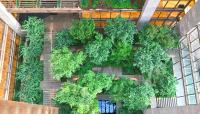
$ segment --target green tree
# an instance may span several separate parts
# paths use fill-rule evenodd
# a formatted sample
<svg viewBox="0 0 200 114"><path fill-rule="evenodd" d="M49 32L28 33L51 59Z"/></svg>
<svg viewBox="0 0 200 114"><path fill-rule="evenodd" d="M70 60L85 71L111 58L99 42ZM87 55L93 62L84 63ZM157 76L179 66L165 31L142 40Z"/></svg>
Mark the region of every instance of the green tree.
<svg viewBox="0 0 200 114"><path fill-rule="evenodd" d="M178 46L178 36L176 32L175 32L170 28L166 26L160 26L150 25L146 25L139 33L138 35L140 40L141 44L144 44L144 42L151 40L149 41L153 41L159 43L162 47L162 48L166 49L173 48L177 48Z"/></svg>
<svg viewBox="0 0 200 114"><path fill-rule="evenodd" d="M77 20L73 22L72 26L70 27L69 32L72 36L74 39L79 40L83 43L84 43L91 39L91 37L92 39L95 31L95 24L93 20L82 19L79 21Z"/></svg>
<svg viewBox="0 0 200 114"><path fill-rule="evenodd" d="M113 42L118 41L122 42L123 43L128 43L133 44L134 38L134 34L136 34L137 33L135 24L132 22L126 19L118 17L119 18L110 19L104 29L105 33L107 36L107 37L111 38Z"/></svg>
<svg viewBox="0 0 200 114"><path fill-rule="evenodd" d="M93 41L88 43L85 48L85 51L88 56L90 59L90 61L94 64L99 65L103 64L101 63L107 61L110 53L110 49L112 48L112 44L110 39L103 39L103 36L100 34L96 34L95 38L97 39Z"/></svg>
<svg viewBox="0 0 200 114"><path fill-rule="evenodd" d="M103 89L107 90L111 87L112 83L112 77L104 73L99 73L95 74L94 72L90 71L88 71L85 75L81 76L80 77L80 78L77 83L78 84L84 87L87 87L89 92L91 92L91 94L95 94L96 95L97 93L101 93Z"/></svg>
<svg viewBox="0 0 200 114"><path fill-rule="evenodd" d="M127 43L122 43L121 42L117 43L117 44L114 48L114 50L113 48L110 56L109 59L112 63L119 64L121 64L122 61L126 61L127 59L131 60L129 59L132 54L133 56L133 47L132 45Z"/></svg>
<svg viewBox="0 0 200 114"><path fill-rule="evenodd" d="M134 56L134 63L135 61L134 65L140 69L141 73L147 76L147 77L151 76L153 71L157 69L162 67L162 65L168 61L169 61L169 58L167 54L158 43L152 42L149 42L145 43L143 47L140 47L137 51Z"/></svg>
<svg viewBox="0 0 200 114"><path fill-rule="evenodd" d="M95 112L98 112L98 107L95 105L93 105L95 101L95 96L89 92L87 87L81 87L80 85L74 84L68 82L66 83L65 83L57 93L54 99L57 102L61 104L65 104L67 107L69 104L72 109L73 110L79 114L87 114L89 113L94 114L98 114Z"/></svg>
<svg viewBox="0 0 200 114"><path fill-rule="evenodd" d="M51 66L54 78L58 80L59 80L63 77L67 77L67 78L71 77L72 73L74 73L79 67L80 69L80 65L82 65L84 60L85 60L86 57L83 52L73 53L68 49L68 48L64 47L61 49L54 49L51 55Z"/></svg>
<svg viewBox="0 0 200 114"><path fill-rule="evenodd" d="M125 93L129 92L131 87L135 85L135 82L124 77L122 78L121 78L118 80L114 80L111 87L110 86L110 90L108 92L113 101L118 102L122 102L125 97L126 97L125 94Z"/></svg>
<svg viewBox="0 0 200 114"><path fill-rule="evenodd" d="M151 101L151 97L155 96L154 95L154 91L152 87L147 83L145 82L139 83L135 81L131 80L130 80L127 78L121 78L121 79L113 81L113 84L108 92L112 100L114 101L122 104L122 107L127 108L129 110L142 110L146 108L150 105Z"/></svg>
<svg viewBox="0 0 200 114"><path fill-rule="evenodd" d="M124 98L123 102L123 106L127 107L130 110L141 110L145 109L149 107L151 103L151 99L154 95L154 91L150 84L146 83L141 83L143 84L139 84L134 87L130 88L130 91L126 93L124 94L126 94L126 98Z"/></svg>
<svg viewBox="0 0 200 114"><path fill-rule="evenodd" d="M152 73L154 74L153 77L155 77L151 79L152 84L155 91L156 98L157 97L172 97L176 96L176 84L177 84L175 76L173 74L173 70L172 65L173 65L172 61L171 61L167 62L167 63L163 65L161 69L155 71L159 71L157 72Z"/></svg>
<svg viewBox="0 0 200 114"><path fill-rule="evenodd" d="M53 46L57 49L60 49L64 47L68 47L77 43L77 41L76 40L72 38L72 35L71 37L67 28L65 28L60 31L56 33L55 43L53 44L56 46Z"/></svg>

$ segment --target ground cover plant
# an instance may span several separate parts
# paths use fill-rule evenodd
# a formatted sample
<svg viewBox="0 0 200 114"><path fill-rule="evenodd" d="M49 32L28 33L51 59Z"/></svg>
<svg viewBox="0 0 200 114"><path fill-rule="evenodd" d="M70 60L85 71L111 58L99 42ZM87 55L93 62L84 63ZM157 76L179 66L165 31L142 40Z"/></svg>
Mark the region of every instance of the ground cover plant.
<svg viewBox="0 0 200 114"><path fill-rule="evenodd" d="M29 17L28 20L25 21L22 26L26 31L27 33L25 39L22 39L20 49L20 57L21 61L17 69L16 78L16 82L20 83L19 84L18 91L15 91L15 98L16 96L18 100L21 101L32 103L41 103L42 97L42 92L40 89L40 81L42 80L43 74L43 66L40 60L40 56L42 52L43 48L43 44L44 36L43 38L44 32L44 24L43 20L39 19L35 17Z"/></svg>

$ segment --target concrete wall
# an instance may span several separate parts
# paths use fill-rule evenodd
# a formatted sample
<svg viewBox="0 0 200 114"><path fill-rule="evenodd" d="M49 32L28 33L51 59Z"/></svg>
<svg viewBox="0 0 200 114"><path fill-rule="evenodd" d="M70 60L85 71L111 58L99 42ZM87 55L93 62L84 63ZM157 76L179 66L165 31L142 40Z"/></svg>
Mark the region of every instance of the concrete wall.
<svg viewBox="0 0 200 114"><path fill-rule="evenodd" d="M200 105L191 105L189 106L178 107L168 108L159 108L149 109L144 111L144 114L200 114Z"/></svg>
<svg viewBox="0 0 200 114"><path fill-rule="evenodd" d="M196 4L194 6L182 19L176 26L177 29L181 36L185 35L187 32L188 32L196 25L200 22L200 0L198 0Z"/></svg>

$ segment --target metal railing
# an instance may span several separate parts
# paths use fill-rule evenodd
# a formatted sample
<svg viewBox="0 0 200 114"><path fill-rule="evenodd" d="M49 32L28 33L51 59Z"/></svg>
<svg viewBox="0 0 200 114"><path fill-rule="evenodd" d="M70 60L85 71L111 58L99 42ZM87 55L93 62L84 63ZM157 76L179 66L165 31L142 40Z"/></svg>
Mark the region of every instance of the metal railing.
<svg viewBox="0 0 200 114"><path fill-rule="evenodd" d="M156 102L157 108L162 108L169 107L173 107L177 106L177 98L176 97L173 97L169 98L156 98Z"/></svg>
<svg viewBox="0 0 200 114"><path fill-rule="evenodd" d="M79 0L8 0L10 1L6 0L2 0L1 2L5 5L6 8L70 8L79 7L79 2L80 4Z"/></svg>

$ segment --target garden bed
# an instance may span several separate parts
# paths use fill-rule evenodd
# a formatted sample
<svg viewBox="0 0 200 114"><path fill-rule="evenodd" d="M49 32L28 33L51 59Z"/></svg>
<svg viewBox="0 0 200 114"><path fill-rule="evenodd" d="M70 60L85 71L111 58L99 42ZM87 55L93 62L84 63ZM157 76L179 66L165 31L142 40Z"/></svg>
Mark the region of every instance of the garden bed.
<svg viewBox="0 0 200 114"><path fill-rule="evenodd" d="M146 0L81 0L80 6L82 7L80 8L89 9L97 8L106 9L133 9L131 8L136 9L141 9L145 1Z"/></svg>
<svg viewBox="0 0 200 114"><path fill-rule="evenodd" d="M72 111L84 114L91 113L98 113L98 100L97 98L98 94L107 94L113 102L123 104L118 109L120 112L133 113L137 110L142 110L149 107L151 100L150 98L155 95L159 97L175 95L175 79L173 76L171 61L166 52L167 49L176 46L176 34L171 31L168 27L160 27L149 25L144 27L144 29L137 31L134 22L119 17L114 19L109 20L101 33L96 30L94 20L83 19L79 21L75 21L70 28L65 28L56 34L55 45L51 55L51 63L52 71L56 80L61 80L65 83L57 93L54 99L59 105L71 106ZM142 99L138 99L139 96Z"/></svg>
<svg viewBox="0 0 200 114"><path fill-rule="evenodd" d="M63 83L53 100L57 106L66 109L63 113L78 113L82 114L95 113L99 113L98 99L97 98L99 94L105 94L109 96L112 102L121 104L121 106L117 107L119 113L135 113L135 111L145 109L149 107L151 103L151 97L170 97L175 95L175 77L173 76L171 60L168 56L166 51L177 46L177 35L171 29L167 27L148 25L139 31L136 29L136 25L131 21L130 21L120 17L109 20L101 33L96 30L94 20L83 19L74 21L71 27L62 29L56 35L53 51L51 53L51 71L55 80L62 81ZM33 28L37 28L38 22L31 28L28 27L30 34L29 38L30 42L28 47L22 49L23 57L23 64L27 67L19 67L17 73L20 80L25 86L26 91L23 91L20 100L28 102L38 103L40 93L39 84L42 73L41 71L42 67L39 63L30 61L32 59L39 61L43 45L34 44L36 41L43 42L42 36L44 30L43 26L35 32ZM34 86L29 85L35 81ZM35 99L31 97L33 95L28 93L33 93ZM31 19L29 24L34 24ZM36 38L34 34L40 34ZM34 51L26 50L28 49L34 49ZM29 73L28 78L25 74ZM30 64L26 64L29 60ZM37 90L33 91L35 87ZM25 99L29 97L32 99ZM29 46L34 46L30 48Z"/></svg>

